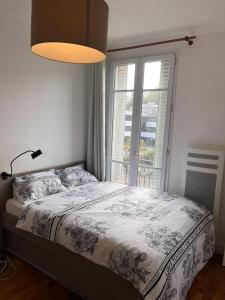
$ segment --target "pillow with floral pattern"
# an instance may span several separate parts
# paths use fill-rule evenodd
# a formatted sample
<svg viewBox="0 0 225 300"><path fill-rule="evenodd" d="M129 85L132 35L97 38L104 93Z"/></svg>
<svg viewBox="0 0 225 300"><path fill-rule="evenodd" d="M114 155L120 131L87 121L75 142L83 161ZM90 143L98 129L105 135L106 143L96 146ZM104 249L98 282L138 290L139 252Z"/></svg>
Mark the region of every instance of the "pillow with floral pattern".
<svg viewBox="0 0 225 300"><path fill-rule="evenodd" d="M30 201L36 200L54 194L62 192L67 190L62 183L60 179L56 174L54 169L48 171L30 174L22 176L16 177L13 184L14 197L18 199L20 202L24 203Z"/></svg>
<svg viewBox="0 0 225 300"><path fill-rule="evenodd" d="M98 182L97 178L93 175L81 168L81 164L77 166L71 167L63 169L56 171L57 175L59 176L61 180L63 185L68 188L72 188L77 186L82 185L93 182Z"/></svg>

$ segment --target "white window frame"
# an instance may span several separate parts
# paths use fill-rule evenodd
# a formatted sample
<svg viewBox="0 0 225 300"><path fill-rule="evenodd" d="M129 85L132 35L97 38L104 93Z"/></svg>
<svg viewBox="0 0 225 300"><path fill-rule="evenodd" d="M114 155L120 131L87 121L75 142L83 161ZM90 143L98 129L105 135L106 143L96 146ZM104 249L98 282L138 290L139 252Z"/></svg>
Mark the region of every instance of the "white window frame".
<svg viewBox="0 0 225 300"><path fill-rule="evenodd" d="M114 70L115 66L123 64L129 64L136 63L134 90L123 90L123 92L127 92L131 91L134 92L133 103L132 132L131 143L131 150L133 150L132 156L137 158L136 154L138 151L140 135L140 123L133 121L140 119L142 107L143 80L143 76L144 64L149 61L170 60L171 62L169 78L168 89L167 104L164 137L163 155L162 159L161 176L161 182L160 191L167 191L168 181L168 175L170 151L170 145L169 140L171 128L171 123L174 104L173 101L174 77L175 65L176 59L175 54L167 54L165 55L140 57L128 59L116 60L111 62L110 66L109 81L110 79L109 88L108 118L109 126L108 124L107 153L107 166L106 179L111 180L112 152L113 128L114 97ZM136 164L134 157L130 162L130 172L136 172ZM135 183L129 178L129 185L134 185ZM138 101L139 98L142 101Z"/></svg>

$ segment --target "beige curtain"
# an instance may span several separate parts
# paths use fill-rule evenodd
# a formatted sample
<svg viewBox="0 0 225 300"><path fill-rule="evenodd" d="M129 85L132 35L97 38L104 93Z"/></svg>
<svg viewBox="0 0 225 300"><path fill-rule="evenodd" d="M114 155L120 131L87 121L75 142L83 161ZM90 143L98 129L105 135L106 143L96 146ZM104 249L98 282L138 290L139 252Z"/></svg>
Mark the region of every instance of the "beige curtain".
<svg viewBox="0 0 225 300"><path fill-rule="evenodd" d="M105 181L105 170L106 166L105 149L105 63L100 63L92 66L91 77L91 81L89 103L89 110L88 131L87 154L87 170L96 176L100 181Z"/></svg>

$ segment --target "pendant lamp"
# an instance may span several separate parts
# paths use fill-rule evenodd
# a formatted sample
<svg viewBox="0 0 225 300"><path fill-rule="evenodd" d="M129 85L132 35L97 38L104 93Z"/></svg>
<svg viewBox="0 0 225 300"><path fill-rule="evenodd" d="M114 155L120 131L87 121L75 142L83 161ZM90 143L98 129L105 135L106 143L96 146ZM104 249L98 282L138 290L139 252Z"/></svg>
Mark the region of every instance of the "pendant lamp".
<svg viewBox="0 0 225 300"><path fill-rule="evenodd" d="M109 9L107 3L103 0L32 0L31 40L31 46L32 52L42 57L62 62L73 63L98 63L106 59L106 53L108 26L108 15Z"/></svg>

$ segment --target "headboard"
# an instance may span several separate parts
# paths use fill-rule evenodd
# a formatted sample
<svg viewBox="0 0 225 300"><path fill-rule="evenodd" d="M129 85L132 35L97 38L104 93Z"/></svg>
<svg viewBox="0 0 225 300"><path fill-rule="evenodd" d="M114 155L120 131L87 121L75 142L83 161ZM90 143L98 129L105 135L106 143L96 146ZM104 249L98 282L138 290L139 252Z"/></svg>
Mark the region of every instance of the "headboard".
<svg viewBox="0 0 225 300"><path fill-rule="evenodd" d="M215 219L215 223L217 223L219 216L221 200L222 184L223 179L224 157L224 151L205 150L192 148L189 148L186 153L183 177L182 186L183 195L188 198L205 205L209 209L213 212Z"/></svg>
<svg viewBox="0 0 225 300"><path fill-rule="evenodd" d="M0 177L0 219L1 217L1 211L2 213L5 207L5 204L7 200L13 197L13 192L12 183L15 177L36 172L46 171L52 169L59 169L74 166L83 163L85 168L86 168L86 162L84 161L77 161L79 162L75 162L64 165L61 165L49 167L44 169L34 170L28 172L24 172L19 174L15 174L13 177L6 180L2 180Z"/></svg>

